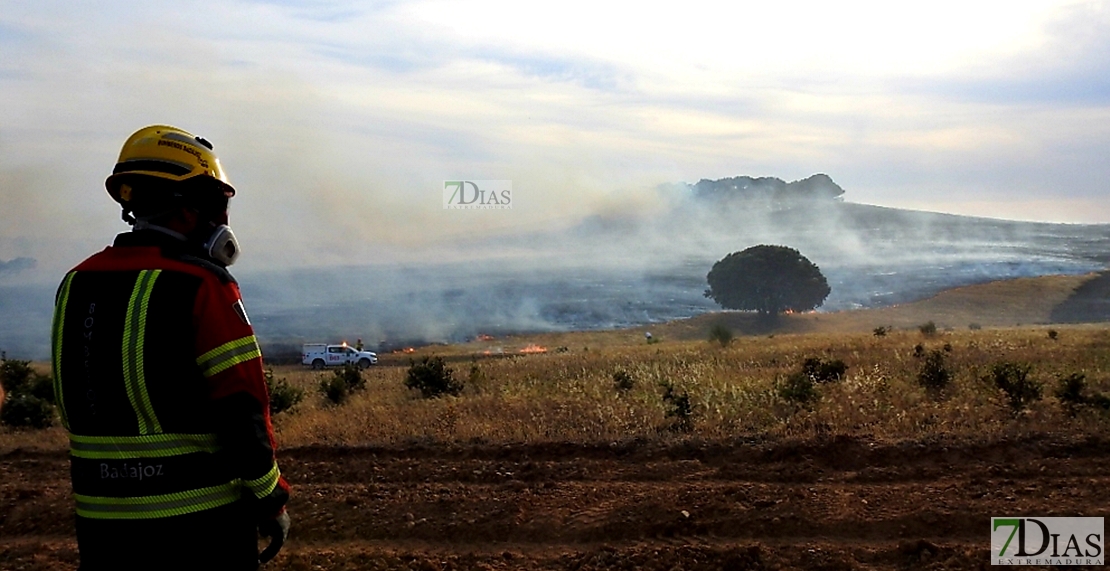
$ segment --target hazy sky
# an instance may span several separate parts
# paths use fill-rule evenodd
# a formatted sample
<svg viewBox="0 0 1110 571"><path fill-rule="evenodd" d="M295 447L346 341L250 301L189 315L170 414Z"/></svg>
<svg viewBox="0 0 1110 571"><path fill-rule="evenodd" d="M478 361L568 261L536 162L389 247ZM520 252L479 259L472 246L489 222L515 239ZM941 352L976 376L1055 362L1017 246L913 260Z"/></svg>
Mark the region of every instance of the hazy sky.
<svg viewBox="0 0 1110 571"><path fill-rule="evenodd" d="M835 2L350 2L321 0L90 2L0 1L0 261L32 256L51 279L126 228L102 186L127 135L148 123L173 124L211 139L239 193L232 206L232 223L244 244L243 266L361 263L447 247L454 240L571 226L591 213L644 213L668 207L659 183L745 175L798 179L824 171L846 189L848 201L997 217L1066 222L1110 222L1110 2L841 1ZM464 212L441 210L443 179L512 179L515 203L512 211Z"/></svg>

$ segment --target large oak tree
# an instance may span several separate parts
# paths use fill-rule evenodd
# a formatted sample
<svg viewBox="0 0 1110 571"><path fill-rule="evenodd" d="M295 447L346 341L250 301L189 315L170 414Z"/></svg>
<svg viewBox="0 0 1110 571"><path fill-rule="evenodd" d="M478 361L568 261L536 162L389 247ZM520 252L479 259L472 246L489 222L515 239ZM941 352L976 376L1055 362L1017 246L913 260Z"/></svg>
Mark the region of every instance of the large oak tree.
<svg viewBox="0 0 1110 571"><path fill-rule="evenodd" d="M715 263L707 276L709 286L704 295L727 309L756 311L767 318L789 310L797 312L812 310L821 305L831 291L826 279L818 267L795 249L783 246L759 245L729 255Z"/></svg>

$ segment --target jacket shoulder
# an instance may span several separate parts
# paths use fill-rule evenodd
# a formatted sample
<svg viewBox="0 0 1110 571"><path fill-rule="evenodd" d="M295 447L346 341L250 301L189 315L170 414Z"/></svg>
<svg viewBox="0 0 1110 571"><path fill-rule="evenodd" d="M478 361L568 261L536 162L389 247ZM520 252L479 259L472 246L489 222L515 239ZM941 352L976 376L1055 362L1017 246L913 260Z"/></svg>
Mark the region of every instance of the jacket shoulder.
<svg viewBox="0 0 1110 571"><path fill-rule="evenodd" d="M204 258L190 254L169 251L155 247L121 247L113 246L93 255L75 267L73 271L120 271L150 269L159 269L184 272L203 278L215 278L225 285L238 283L225 267Z"/></svg>
<svg viewBox="0 0 1110 571"><path fill-rule="evenodd" d="M199 267L215 275L223 284L238 283L226 268L204 258L187 254L183 254L172 258L185 263Z"/></svg>

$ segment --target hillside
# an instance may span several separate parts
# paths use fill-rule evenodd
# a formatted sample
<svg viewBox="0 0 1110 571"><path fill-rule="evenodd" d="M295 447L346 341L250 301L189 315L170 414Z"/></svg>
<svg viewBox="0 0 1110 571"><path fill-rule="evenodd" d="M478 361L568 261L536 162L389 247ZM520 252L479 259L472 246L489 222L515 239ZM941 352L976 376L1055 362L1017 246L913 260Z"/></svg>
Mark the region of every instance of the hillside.
<svg viewBox="0 0 1110 571"><path fill-rule="evenodd" d="M987 328L1062 323L1087 323L1110 322L1110 309L1106 289L1110 283L1110 271L1098 274L1045 276L1004 280L950 289L920 301L879 308L823 313L817 312L780 316L779 322L770 328L757 322L755 314L739 312L713 312L660 324L613 330L511 335L488 341L476 341L448 346L432 345L416 353L465 354L503 351L511 354L531 344L554 350L561 347L606 347L645 343L645 332L651 332L655 340L684 341L705 339L712 324L722 323L738 335L769 335L819 333L868 333L879 327L913 330L931 320L940 329L966 330L973 325Z"/></svg>
<svg viewBox="0 0 1110 571"><path fill-rule="evenodd" d="M887 307L830 313L812 313L782 316L774 331L785 333L832 332L855 332L870 331L878 327L913 328L932 320L939 328L966 328L974 324L985 327L1001 327L1060 322L1055 317L1060 307L1086 307L1094 303L1088 292L1096 293L1101 290L1082 287L1089 283L1103 283L1106 275L1087 274L1063 276L1046 276L1005 280L951 289L921 301ZM728 312L708 314L670 324L674 329L672 335L681 338L697 335L711 324L721 321L740 331L761 332L752 315ZM1091 313L1088 320L1071 311L1068 323L1108 320L1110 316Z"/></svg>

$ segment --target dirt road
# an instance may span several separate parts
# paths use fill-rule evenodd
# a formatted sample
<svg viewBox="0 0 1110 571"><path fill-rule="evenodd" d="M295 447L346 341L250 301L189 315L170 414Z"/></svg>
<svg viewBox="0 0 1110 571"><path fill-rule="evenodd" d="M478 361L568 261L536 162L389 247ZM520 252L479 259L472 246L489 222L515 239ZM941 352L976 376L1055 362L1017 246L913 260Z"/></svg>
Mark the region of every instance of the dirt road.
<svg viewBox="0 0 1110 571"><path fill-rule="evenodd" d="M1047 436L988 443L929 442L882 445L846 438L804 442L766 442L581 445L454 446L415 445L390 448L303 448L282 451L282 467L297 492L290 506L295 527L286 551L266 569L560 570L873 569L981 569L988 565L989 517L1007 515L1105 515L1110 502L1110 441ZM76 564L66 454L16 451L0 456L0 570L73 569Z"/></svg>

